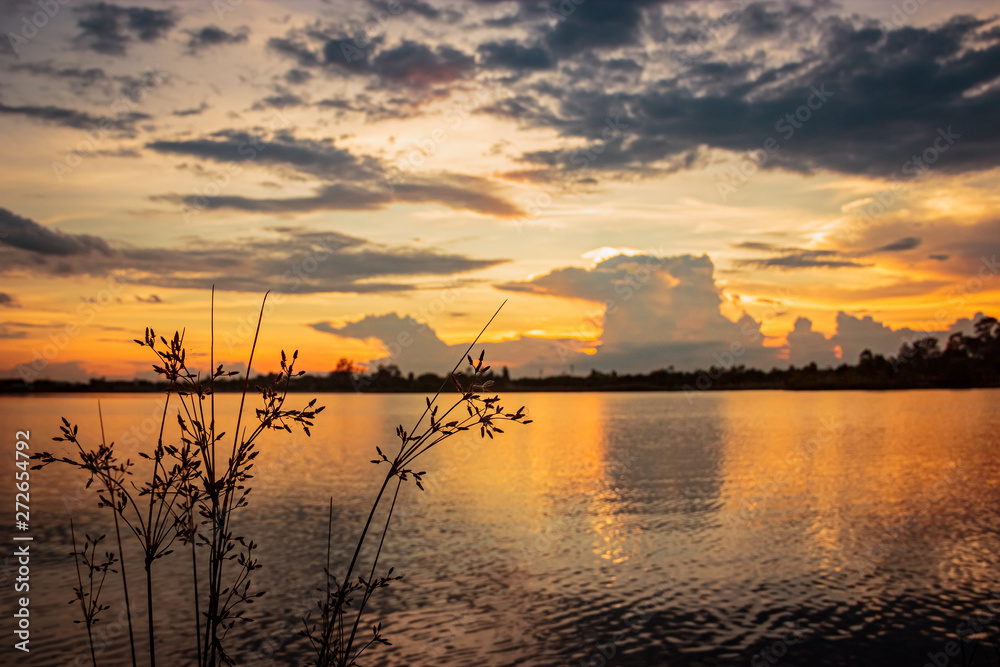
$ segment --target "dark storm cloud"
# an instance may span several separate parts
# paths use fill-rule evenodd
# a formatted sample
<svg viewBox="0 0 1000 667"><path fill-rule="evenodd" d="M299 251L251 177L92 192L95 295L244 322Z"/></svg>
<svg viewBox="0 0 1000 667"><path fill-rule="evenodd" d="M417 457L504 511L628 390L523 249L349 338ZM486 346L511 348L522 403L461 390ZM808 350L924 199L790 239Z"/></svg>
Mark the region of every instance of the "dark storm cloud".
<svg viewBox="0 0 1000 667"><path fill-rule="evenodd" d="M564 14L557 9L553 13L561 19L544 36L544 42L553 53L562 58L569 57L586 50L627 46L637 42L641 31L643 17L642 7L657 4L653 1L633 0L586 0L581 4L575 6L572 11ZM571 0L568 5L575 5Z"/></svg>
<svg viewBox="0 0 1000 667"><path fill-rule="evenodd" d="M80 31L76 38L77 43L99 53L113 55L123 55L130 44L136 39L142 42L152 42L165 36L177 23L178 19L172 10L159 10L140 7L126 7L102 2L85 5L74 10L79 17L77 24Z"/></svg>
<svg viewBox="0 0 1000 667"><path fill-rule="evenodd" d="M189 39L187 45L189 52L194 53L211 46L242 43L247 41L249 33L248 29L244 27L236 31L231 33L218 27L209 25L202 28L196 31L188 31Z"/></svg>
<svg viewBox="0 0 1000 667"><path fill-rule="evenodd" d="M440 9L431 4L417 0L410 0L393 3L374 0L369 3L377 10L384 12L388 15L395 15L400 14L397 8L401 6L405 12L415 14L429 20L447 23L454 23L461 19L462 13L450 8Z"/></svg>
<svg viewBox="0 0 1000 667"><path fill-rule="evenodd" d="M93 236L64 234L4 210L0 210L0 256L0 272L28 271L35 275L75 276L79 275L102 276L118 271L136 271L141 274L130 283L165 288L206 289L213 285L222 290L244 292L277 291L307 293L335 292L362 293L412 290L415 285L399 278L455 274L494 266L507 260L477 259L431 250L389 247L335 232L322 232L286 227L267 230L268 236L243 239L212 245L196 240L186 247L159 248L114 244Z"/></svg>
<svg viewBox="0 0 1000 667"><path fill-rule="evenodd" d="M962 16L932 27L904 27L886 32L857 19L825 18L816 22L816 45L792 61L770 63L759 47L767 44L775 18L756 9L744 19L760 37L755 57L736 54L727 60L707 59L679 65L679 74L636 87L609 90L578 79L572 86L557 79L545 82L551 93L536 82L532 96L524 86L487 109L490 113L516 119L529 126L556 128L566 139L600 141L608 117L620 115L632 140L611 142L590 168L607 170L668 171L700 164L694 157L704 146L739 152L760 151L770 137L780 149L769 155L763 167L805 172L821 169L872 176L910 176L929 167L936 171L959 172L996 167L1000 153L1000 125L994 121L1000 104L1000 87L994 84L1000 68L1000 35L984 30L986 22ZM574 168L571 149L525 153L523 160L552 167ZM625 27L616 33L613 22L607 32L623 42L629 38L629 17L637 4L621 11ZM576 22L609 9L598 3L584 13L590 2L578 8ZM562 53L576 42L567 36ZM542 91L551 102L539 101L537 93Z"/></svg>
<svg viewBox="0 0 1000 667"><path fill-rule="evenodd" d="M377 34L361 42L355 38L317 30L308 31L293 28L282 38L273 38L268 41L268 48L276 53L294 59L300 69L319 68L346 76L364 76L372 79L371 88L394 90L403 87L418 90L471 78L475 71L476 62L474 57L446 44L429 45L406 39L393 47L383 48L384 35Z"/></svg>
<svg viewBox="0 0 1000 667"><path fill-rule="evenodd" d="M0 208L0 244L42 255L65 257L95 253L109 257L113 253L104 240L95 236L80 234L68 234L42 226L29 219L19 216L4 208Z"/></svg>
<svg viewBox="0 0 1000 667"><path fill-rule="evenodd" d="M475 67L475 59L471 56L446 45L439 45L433 49L425 44L404 40L399 46L381 51L372 59L371 70L383 84L394 84L417 88L421 88L436 84L445 84L470 77Z"/></svg>
<svg viewBox="0 0 1000 667"><path fill-rule="evenodd" d="M271 38L268 42L268 48L278 54L292 58L297 61L298 65L303 68L308 68L320 66L320 61L316 53L311 51L308 45L297 39L285 38Z"/></svg>
<svg viewBox="0 0 1000 667"><path fill-rule="evenodd" d="M551 69L555 67L556 61L548 51L540 46L524 46L514 40L506 40L502 42L491 42L480 45L478 51L482 58L482 66L489 68L507 69L519 71L524 70L540 70Z"/></svg>

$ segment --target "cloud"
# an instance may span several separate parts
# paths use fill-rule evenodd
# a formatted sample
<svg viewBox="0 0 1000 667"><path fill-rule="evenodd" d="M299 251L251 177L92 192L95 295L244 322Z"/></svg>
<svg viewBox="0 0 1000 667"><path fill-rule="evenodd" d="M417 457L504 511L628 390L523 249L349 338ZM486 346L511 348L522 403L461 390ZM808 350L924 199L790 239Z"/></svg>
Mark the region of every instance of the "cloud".
<svg viewBox="0 0 1000 667"><path fill-rule="evenodd" d="M842 311L836 317L837 330L829 339L820 332L812 330L812 322L807 318L801 317L796 320L794 329L787 337L789 360L793 365L801 366L815 361L819 367L835 366L841 363L856 364L862 352L867 349L876 355L896 356L904 343L912 345L914 341L929 337L937 338L943 348L951 334L961 331L967 335L972 335L975 322L985 316L979 312L972 318L959 319L949 324L945 322L933 329L921 331L906 327L895 329L877 321L870 315L856 317ZM835 358L835 346L842 350L840 359Z"/></svg>
<svg viewBox="0 0 1000 667"><path fill-rule="evenodd" d="M294 68L289 70L283 75L286 82L292 85L296 85L305 83L312 79L312 73L307 70Z"/></svg>
<svg viewBox="0 0 1000 667"><path fill-rule="evenodd" d="M878 248L876 248L874 252L900 252L914 249L920 246L922 240L917 237L906 237L884 245Z"/></svg>
<svg viewBox="0 0 1000 667"><path fill-rule="evenodd" d="M544 41L551 51L560 57L569 57L586 50L622 47L638 43L643 19L642 7L656 4L655 0L587 0L582 3L571 2L557 5L557 23L544 34Z"/></svg>
<svg viewBox="0 0 1000 667"><path fill-rule="evenodd" d="M179 117L185 117L195 115L200 115L210 108L208 104L203 102L197 107L175 110L171 112L171 115Z"/></svg>
<svg viewBox="0 0 1000 667"><path fill-rule="evenodd" d="M508 69L517 71L528 70L547 70L555 67L556 61L550 53L542 47L537 45L529 47L523 46L514 40L509 39L502 42L489 42L479 46L478 51L481 56L481 66L488 68Z"/></svg>
<svg viewBox="0 0 1000 667"><path fill-rule="evenodd" d="M469 342L447 345L429 325L410 316L401 316L395 313L371 315L336 326L329 322L318 322L308 325L315 330L344 338L380 342L387 355L369 361L371 367L396 365L404 372L412 372L416 374L431 373L444 377L463 358ZM505 365L525 373L544 367L555 369L565 364L565 358L560 362L559 350L571 349L576 341L546 339L522 336L510 340L477 344L475 350L486 350L486 362L496 369Z"/></svg>
<svg viewBox="0 0 1000 667"><path fill-rule="evenodd" d="M787 335L787 344L789 351L788 362L794 366L803 366L812 362L821 368L836 366L838 362L834 348L834 344L821 333L812 329L812 322L808 318L800 317L795 320L793 331Z"/></svg>
<svg viewBox="0 0 1000 667"><path fill-rule="evenodd" d="M542 296L581 299L598 305L592 321L601 325L600 345L595 355L577 360L599 370L646 371L672 365L681 369L706 368L712 365L726 365L726 359L749 365L766 365L774 353L764 346L758 323L747 316L735 323L721 314L722 296L714 280L714 264L707 255L663 257L644 255L619 255L604 260L589 268L563 267L526 281L497 285L499 289Z"/></svg>
<svg viewBox="0 0 1000 667"><path fill-rule="evenodd" d="M303 98L297 95L288 92L284 92L276 95L266 97L254 104L252 108L258 110L269 108L282 109L301 106L307 104Z"/></svg>
<svg viewBox="0 0 1000 667"><path fill-rule="evenodd" d="M42 122L76 129L105 131L114 130L119 136L132 137L137 133L136 124L141 121L148 120L153 117L139 112L123 112L116 115L114 119L107 117L97 117L82 111L52 106L10 106L0 103L0 114L18 115Z"/></svg>
<svg viewBox="0 0 1000 667"><path fill-rule="evenodd" d="M11 308L21 307L17 300L13 295L4 292L0 292L0 306Z"/></svg>
<svg viewBox="0 0 1000 667"><path fill-rule="evenodd" d="M372 6L379 10L384 11L388 15L400 15L399 7L407 13L411 13L432 21L438 21L450 24L459 21L462 17L462 13L452 8L440 9L426 2L419 0L409 0L404 3L396 3L377 0L370 0Z"/></svg>
<svg viewBox="0 0 1000 667"><path fill-rule="evenodd" d="M778 149L767 156L762 168L807 173L824 170L856 175L901 178L932 168L935 172L960 173L996 167L1000 153L1000 126L995 121L995 110L1000 104L1000 88L995 81L1000 62L1000 33L983 30L988 22L960 17L929 27L904 27L884 33L871 22L859 18L813 17L809 48L790 53L785 47L789 35L775 33L775 18L755 8L741 20L744 33L761 33L752 50L734 44L731 52L673 64L661 75L617 86L566 79L567 74L515 88L507 98L488 108L495 115L516 118L527 126L556 129L570 144L601 141L608 117L619 116L626 127L625 140L608 142L591 168L612 172L663 173L705 165L700 156L708 148L740 153L761 152L768 138L777 142ZM597 46L635 43L640 10L651 3L629 3L602 27L599 17L619 3L587 2L553 28L544 42L551 53L563 57ZM578 168L572 161L576 148L525 152L523 161L566 169ZM719 50L731 48L720 36ZM542 100L531 100L532 94L544 93Z"/></svg>
<svg viewBox="0 0 1000 667"><path fill-rule="evenodd" d="M739 266L765 269L774 268L785 270L816 268L861 268L867 266L850 260L832 259L823 259L822 257L831 251L810 251L806 252L787 254L782 256L763 259L745 259L735 261Z"/></svg>
<svg viewBox="0 0 1000 667"><path fill-rule="evenodd" d="M1000 216L981 219L929 217L925 214L905 210L893 215L888 215L863 229L858 227L856 220L847 219L843 234L837 233L830 237L830 241L839 245L839 252L860 254L857 248L876 248L875 252L887 252L879 262L879 266L890 266L894 264L909 271L918 270L935 277L945 286L950 281L960 286L975 276L985 279L984 290L1000 290L1000 280L993 279L999 271L995 260L1000 253ZM899 257L894 254L919 247L922 252ZM911 278L910 282L920 282Z"/></svg>
<svg viewBox="0 0 1000 667"><path fill-rule="evenodd" d="M403 86L420 89L439 84L448 84L470 77L475 69L475 59L471 56L441 43L434 48L405 39L399 46L379 51L371 61L370 71L377 76L382 86Z"/></svg>
<svg viewBox="0 0 1000 667"><path fill-rule="evenodd" d="M928 332L918 332L908 328L893 329L885 324L875 321L871 315L856 317L844 312L838 312L836 320L837 330L830 340L831 344L841 347L843 362L856 364L860 355L866 349L873 353L887 356L896 355L904 342L911 342L930 335ZM940 334L944 335L945 327L941 328Z"/></svg>
<svg viewBox="0 0 1000 667"><path fill-rule="evenodd" d="M267 47L271 50L278 54L294 59L301 68L311 68L319 66L321 62L317 54L310 50L309 46L296 38L281 38L275 37L268 40Z"/></svg>
<svg viewBox="0 0 1000 667"><path fill-rule="evenodd" d="M244 43L248 40L249 28L242 27L231 33L216 26L209 25L195 31L187 31L189 38L187 45L189 53L196 53L206 48L221 45Z"/></svg>
<svg viewBox="0 0 1000 667"><path fill-rule="evenodd" d="M163 153L194 156L220 163L251 163L289 169L328 181L311 196L288 198L256 198L233 195L210 197L174 195L160 195L153 199L176 202L201 210L218 210L223 209L269 213L289 213L328 210L378 210L395 203L437 203L456 210L467 210L483 215L504 218L518 218L524 215L523 210L503 197L494 181L478 177L446 173L429 176L408 175L394 172L388 186L384 167L378 159L371 156L358 156L332 142L300 139L287 132L280 132L267 141L244 132L220 131L208 138L178 141L157 141L148 143L146 148Z"/></svg>
<svg viewBox="0 0 1000 667"><path fill-rule="evenodd" d="M426 91L434 86L447 85L472 77L476 69L475 57L446 44L429 45L407 39L392 47L383 47L384 36L379 33L361 45L356 38L335 35L333 31L291 29L284 37L270 38L268 48L278 54L294 59L300 69L322 68L328 72L349 76L358 75L373 78L370 88L396 91L401 87L416 91Z"/></svg>
<svg viewBox="0 0 1000 667"><path fill-rule="evenodd" d="M788 270L818 268L860 268L866 265L847 259L839 257L839 252L834 249L810 249L777 245L763 242L746 241L731 245L736 248L773 254L774 256L762 259L737 259L734 263L738 266L762 269L775 268L781 270Z"/></svg>
<svg viewBox="0 0 1000 667"><path fill-rule="evenodd" d="M42 255L64 257L97 254L107 257L112 255L113 251L104 240L98 237L84 234L66 234L56 230L52 230L26 218L21 217L6 209L0 208L0 244Z"/></svg>
<svg viewBox="0 0 1000 667"><path fill-rule="evenodd" d="M49 62L36 62L32 63L16 63L9 67L12 72L27 72L35 76L43 76L68 83L71 89L77 92L82 93L101 83L108 81L109 77L103 69L98 67L89 67L85 68L56 66Z"/></svg>
<svg viewBox="0 0 1000 667"><path fill-rule="evenodd" d="M140 7L125 7L102 2L82 6L73 11L80 17L76 25L80 30L75 41L84 47L99 53L111 55L125 55L128 46L137 39L141 42L149 43L164 37L177 23L178 19L172 10L159 10Z"/></svg>
<svg viewBox="0 0 1000 667"><path fill-rule="evenodd" d="M64 234L0 208L0 231L8 234L0 239L0 272L56 276L129 274L123 279L131 284L181 289L208 289L214 284L218 290L241 292L262 292L268 290L290 293L367 293L415 290L412 278L457 274L492 267L507 260L477 259L434 251L385 246L343 234L287 227L270 229L267 235L210 245L196 239L184 247L156 248L108 242L93 236Z"/></svg>

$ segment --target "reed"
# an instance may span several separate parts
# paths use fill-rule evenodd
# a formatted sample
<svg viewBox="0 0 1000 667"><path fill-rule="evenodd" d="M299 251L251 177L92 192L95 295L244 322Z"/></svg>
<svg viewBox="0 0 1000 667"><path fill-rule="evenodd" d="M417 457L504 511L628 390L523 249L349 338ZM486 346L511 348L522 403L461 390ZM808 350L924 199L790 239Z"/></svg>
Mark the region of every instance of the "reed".
<svg viewBox="0 0 1000 667"><path fill-rule="evenodd" d="M57 441L72 444L71 454L36 453L37 469L53 464L69 465L88 475L86 486L96 488L99 507L112 511L119 553L108 552L105 561L95 562L96 547L104 538L88 539L82 551L77 551L73 534L79 586L76 590L90 639L92 664L98 665L91 629L100 611L109 608L98 601L108 571L121 572L127 612L132 665L157 663L154 574L156 561L173 553L175 543L190 551L194 615L191 652L200 667L235 664L225 639L236 623L248 621L247 608L266 592L254 590L251 578L260 565L255 555L257 543L233 532L233 517L248 505L259 436L269 429L291 433L295 426L309 436L313 420L325 409L314 398L297 410L285 407L291 382L305 372L296 369L298 351L280 357L280 372L267 385L255 387L261 404L255 410L256 424L243 424L243 416L266 300L265 294L246 368L232 437L217 427L214 388L216 379L235 376L214 360L214 294L213 290L209 373L198 373L187 365L183 330L166 339L149 327L136 343L151 352L157 361L152 367L167 383L156 443L147 451L139 451L142 463L120 458L113 442L106 442L100 404L101 440L95 447L82 442L78 427L63 417ZM400 578L391 566L382 577L376 575L401 484L412 480L420 490L425 472L414 467L419 457L455 435L477 429L481 438L494 438L503 422L529 423L523 408L507 413L496 396L487 396L490 386L482 352L476 361L469 354L497 313L471 344L410 429L398 426L395 453L390 458L379 445L372 463L388 467L351 557L340 578L334 575L331 561L334 499L330 498L325 574L318 619L304 618L302 634L312 647L319 667L349 667L376 645L390 643L383 637L381 621L370 621L371 636L362 640L358 633L374 593ZM122 535L132 536L141 549L146 596L148 656L141 662L136 650ZM364 545L377 538L375 554L363 563ZM443 392L450 383L457 392L453 400L444 401ZM176 425L177 439L167 438L168 423ZM471 369L465 376L456 373L466 359ZM80 563L87 569L90 586L84 586ZM375 527L380 508L387 514Z"/></svg>
<svg viewBox="0 0 1000 667"><path fill-rule="evenodd" d="M187 366L183 332L176 332L169 341L148 327L143 338L135 342L155 354L154 371L168 382L157 440L151 451L141 451L146 477L140 485L135 482L136 463L118 458L114 444L103 440L95 447L89 447L80 440L78 427L63 419L57 440L73 444L76 455L58 456L46 451L32 456L39 461L34 470L58 462L88 473L87 488L96 483L100 507L112 509L117 529L124 525L141 547L145 580L149 665L155 667L157 654L153 579L156 561L172 553L174 542L191 545L195 628L193 652L200 667L234 663L223 641L236 622L246 621L245 608L265 593L252 590L252 573L260 567L255 555L256 543L234 533L231 526L234 515L247 506L258 438L268 429L290 432L295 425L309 435L313 419L324 409L313 399L303 409L285 409L289 383L305 371L296 371L297 350L289 358L283 350L280 361L281 371L269 386L256 387L262 405L255 410L257 424L241 429L244 410L265 301L265 295L246 370L232 444L227 446L226 434L217 428L213 386L217 378L237 375L214 364L214 350L211 357L211 371L206 377ZM179 435L177 444L167 444L164 439L170 416L174 414ZM199 550L207 552L207 581L199 579ZM139 663L134 647L132 613L128 618L133 667ZM124 584L125 551L118 542Z"/></svg>
<svg viewBox="0 0 1000 667"><path fill-rule="evenodd" d="M354 667L361 655L374 646L391 644L383 635L381 622L371 623L371 636L366 641L359 639L358 633L364 613L375 592L402 578L393 575L394 567L389 567L384 576L375 576L401 485L411 479L419 490L423 490L422 479L427 473L413 469L414 462L428 451L461 432L478 429L480 438L491 438L504 432L497 424L505 421L529 424L524 407L512 412L505 411L498 396L484 396L493 383L484 377L491 367L484 364L484 351L475 361L469 354L505 304L501 305L458 361L434 396L426 399L426 407L409 430L400 425L396 430L398 445L392 458L376 445L377 458L371 460L374 465L388 464L388 469L377 493L344 575L340 579L331 572L330 547L333 526L332 501L328 533L327 562L325 572L324 598L318 603L319 619L313 620L308 614L303 620L304 629L301 634L307 638L316 656L316 667ZM377 537L377 547L365 574L355 575L364 546L371 537ZM373 519L392 488L385 519L376 535L371 534ZM440 402L444 390L450 383L457 392L457 397L442 409ZM470 377L464 382L456 373L466 359L470 367ZM361 600L353 607L357 595Z"/></svg>
<svg viewBox="0 0 1000 667"><path fill-rule="evenodd" d="M75 562L78 585L74 590L75 598L70 603L79 602L87 632L92 664L96 667L97 663L93 634L93 627L99 620L99 613L111 607L100 602L100 598L108 571L116 572L112 566L117 562L117 558L113 552L106 552L103 560L97 561L97 548L104 539L104 535L94 538L85 534L85 544L78 552L74 525L72 520L70 526L73 549L72 555ZM87 571L88 585L84 585L81 569L81 562Z"/></svg>

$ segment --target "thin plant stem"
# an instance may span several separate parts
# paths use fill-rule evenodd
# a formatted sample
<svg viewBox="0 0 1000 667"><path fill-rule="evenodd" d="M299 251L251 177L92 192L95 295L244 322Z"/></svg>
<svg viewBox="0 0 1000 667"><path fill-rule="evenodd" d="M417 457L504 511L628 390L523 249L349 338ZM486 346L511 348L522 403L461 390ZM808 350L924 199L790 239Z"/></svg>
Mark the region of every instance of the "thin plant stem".
<svg viewBox="0 0 1000 667"><path fill-rule="evenodd" d="M150 662L150 667L155 667L155 630L153 614L153 603L151 577L151 560L147 558L145 565L147 597L148 630L150 649L149 648Z"/></svg>
<svg viewBox="0 0 1000 667"><path fill-rule="evenodd" d="M128 588L124 551L122 545L117 506L117 499L114 485L108 484L107 488L112 505L116 537L118 547L127 619L131 658L133 667L137 667L137 662L135 649L132 612ZM102 440L102 444L107 445L100 400L98 402L98 409Z"/></svg>
<svg viewBox="0 0 1000 667"><path fill-rule="evenodd" d="M71 535L74 553L73 552L78 578L78 582L80 594L79 597L87 629L89 645L93 667L97 665L91 626L91 617L87 609L85 597L83 594L83 587L79 561L80 555L77 551L75 536L75 530L73 521L71 519Z"/></svg>
<svg viewBox="0 0 1000 667"><path fill-rule="evenodd" d="M394 508L402 481L402 478L397 478L397 483L382 533L376 554L373 559L371 571L368 579L369 585L373 581L377 565L393 513ZM372 589L369 587L360 604L344 654L346 660L350 653L359 624L366 605L371 596Z"/></svg>
<svg viewBox="0 0 1000 667"><path fill-rule="evenodd" d="M196 627L195 642L199 667L203 665L200 639L201 635L200 621L199 594L197 565L196 550L196 540L197 530L194 521L194 511L193 504L188 507L189 522L192 532L190 540L191 544L192 565L194 598L195 617Z"/></svg>

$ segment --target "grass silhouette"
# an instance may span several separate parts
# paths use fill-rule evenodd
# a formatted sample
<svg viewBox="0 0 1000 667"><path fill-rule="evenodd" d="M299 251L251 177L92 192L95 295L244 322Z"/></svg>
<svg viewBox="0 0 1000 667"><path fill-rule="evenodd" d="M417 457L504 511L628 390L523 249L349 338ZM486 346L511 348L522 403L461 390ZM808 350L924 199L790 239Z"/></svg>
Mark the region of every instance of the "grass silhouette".
<svg viewBox="0 0 1000 667"><path fill-rule="evenodd" d="M72 530L79 588L74 589L87 628L92 664L97 667L92 628L107 605L99 600L108 572L121 573L127 615L132 666L147 662L137 655L122 536L132 536L141 549L145 582L149 666L155 667L157 654L153 575L157 561L173 553L175 544L190 548L194 613L192 656L200 667L236 664L225 639L235 624L248 621L247 608L266 592L253 589L252 574L261 566L255 556L257 543L233 532L232 518L249 503L258 438L267 430L291 432L295 426L309 436L313 420L325 409L314 398L300 408L286 408L290 383L305 372L295 370L299 352L281 353L280 370L265 386L255 386L261 404L255 409L256 425L243 425L243 416L267 294L263 300L245 372L233 436L217 430L214 381L237 375L214 363L214 292L213 288L210 372L204 376L187 365L183 330L166 339L148 327L139 343L157 358L153 368L167 383L157 439L151 450L138 452L143 463L120 459L113 442L106 441L101 413L101 442L95 446L84 445L77 426L63 418L56 441L70 443L76 450L66 456L43 452L33 455L36 470L51 464L66 464L87 474L86 488L95 487L100 507L112 510L117 548L100 561L96 550L105 537L87 538L80 552ZM374 593L400 578L391 566L384 576L375 576L401 484L411 480L421 489L424 472L412 467L421 455L455 435L478 428L481 439L503 433L500 422L530 423L523 408L506 413L498 397L483 395L490 387L483 353L475 361L469 353L497 314L498 308L409 430L397 427L398 449L391 458L377 445L374 465L389 465L343 577L335 577L331 563L333 500L331 496L323 597L317 604L320 616L300 618L319 667L347 667L376 645L387 644L378 621L372 621L370 638L359 639L362 618ZM378 548L361 575L363 545L378 536ZM373 520L382 503L388 502L388 513L378 532L373 532ZM458 391L458 397L445 407L439 405L448 383ZM461 378L455 373L466 359L471 367L471 377ZM166 439L167 425L176 419L177 440ZM81 563L89 574L84 585Z"/></svg>

